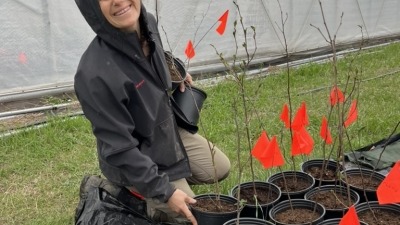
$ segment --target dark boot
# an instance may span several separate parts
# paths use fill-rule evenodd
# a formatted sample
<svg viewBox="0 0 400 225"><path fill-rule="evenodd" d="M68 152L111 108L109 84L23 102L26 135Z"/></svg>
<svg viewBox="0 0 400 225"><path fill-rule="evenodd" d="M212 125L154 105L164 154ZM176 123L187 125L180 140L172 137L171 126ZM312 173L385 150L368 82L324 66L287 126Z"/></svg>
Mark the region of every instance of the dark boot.
<svg viewBox="0 0 400 225"><path fill-rule="evenodd" d="M95 175L85 175L83 179L82 180L80 188L80 197L83 198L85 197L87 192L90 191L91 188L95 188L99 187L103 189L109 193L111 195L117 199L119 195L122 188L122 187L116 185L107 180L108 179L101 178L101 176Z"/></svg>

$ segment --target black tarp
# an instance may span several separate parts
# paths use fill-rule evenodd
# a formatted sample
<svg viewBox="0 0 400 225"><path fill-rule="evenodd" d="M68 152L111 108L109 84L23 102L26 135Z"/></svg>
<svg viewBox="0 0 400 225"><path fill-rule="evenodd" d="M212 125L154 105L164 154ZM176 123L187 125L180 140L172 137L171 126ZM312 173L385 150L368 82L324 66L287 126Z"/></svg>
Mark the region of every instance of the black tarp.
<svg viewBox="0 0 400 225"><path fill-rule="evenodd" d="M348 153L345 156L348 161L352 163L360 165L367 168L379 171L384 174L386 174L396 162L400 160L400 133L399 134L391 135L389 138L385 138L356 150Z"/></svg>
<svg viewBox="0 0 400 225"><path fill-rule="evenodd" d="M75 225L174 225L170 223L157 223L148 218L146 212L146 202L143 200L130 193L126 188L114 186L109 182L104 186L104 182L94 183L87 182L90 176L85 176L82 181L80 193L80 200L76 209L75 216Z"/></svg>

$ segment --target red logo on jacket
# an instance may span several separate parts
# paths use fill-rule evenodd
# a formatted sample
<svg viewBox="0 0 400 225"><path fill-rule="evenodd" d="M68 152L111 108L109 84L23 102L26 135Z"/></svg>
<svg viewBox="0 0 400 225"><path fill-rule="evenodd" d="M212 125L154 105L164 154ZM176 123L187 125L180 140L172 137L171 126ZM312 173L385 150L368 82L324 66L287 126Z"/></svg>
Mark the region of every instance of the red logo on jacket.
<svg viewBox="0 0 400 225"><path fill-rule="evenodd" d="M145 81L146 80L143 80L141 81L137 84L135 85L136 89L138 89L143 86L143 85Z"/></svg>

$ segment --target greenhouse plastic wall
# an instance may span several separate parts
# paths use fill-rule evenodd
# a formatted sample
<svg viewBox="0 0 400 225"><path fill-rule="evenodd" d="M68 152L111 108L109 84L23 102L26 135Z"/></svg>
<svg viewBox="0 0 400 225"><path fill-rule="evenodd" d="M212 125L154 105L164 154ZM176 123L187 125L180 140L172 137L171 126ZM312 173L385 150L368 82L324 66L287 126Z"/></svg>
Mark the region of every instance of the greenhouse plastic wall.
<svg viewBox="0 0 400 225"><path fill-rule="evenodd" d="M81 56L94 36L93 32L84 20L77 7L74 0L1 0L0 26L2 31L0 35L2 42L0 46L0 102L9 101L18 95L72 89L74 75ZM178 0L142 0L148 11L157 16L164 47L186 62L187 69L194 74L213 70L223 67L215 50L216 49L228 58L235 54L235 37L240 46L245 40L242 31L238 24L236 37L232 36L234 29L233 22L241 17L232 1ZM400 0L321 0L327 25L332 35L338 30L336 40L339 45L359 42L363 39L382 39L400 36ZM281 31L281 11L277 0L237 0L245 28L254 26L256 31L256 43L252 37L252 33L249 28L247 40L250 53L257 47L255 62L266 62L283 57L285 48ZM327 49L328 44L316 27L320 28L323 34L327 36L318 0L279 0L284 17L287 18L285 29L289 52L295 54L314 55ZM215 30L219 24L218 20L226 10L229 10L228 22L224 35L219 35ZM189 62L184 52L189 39L194 43L196 55ZM247 53L239 46L238 56L242 57Z"/></svg>

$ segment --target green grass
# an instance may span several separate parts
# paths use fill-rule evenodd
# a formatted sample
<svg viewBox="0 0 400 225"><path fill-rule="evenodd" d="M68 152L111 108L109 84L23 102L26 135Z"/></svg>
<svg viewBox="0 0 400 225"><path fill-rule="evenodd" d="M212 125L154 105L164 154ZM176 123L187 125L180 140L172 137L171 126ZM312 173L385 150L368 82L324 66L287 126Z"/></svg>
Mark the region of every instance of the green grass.
<svg viewBox="0 0 400 225"><path fill-rule="evenodd" d="M24 132L2 139L0 146L0 177L1 181L0 186L1 215L0 224L72 224L73 211L77 201L79 182L84 173L98 173L96 166L96 157L94 149L94 142L88 122L82 117L64 121L59 119L51 120L48 126Z"/></svg>
<svg viewBox="0 0 400 225"><path fill-rule="evenodd" d="M38 225L73 224L74 211L78 201L79 182L85 174L99 174L94 138L91 133L90 124L84 117L76 117L72 119L50 118L47 126L29 130L0 139L0 224L33 224ZM346 77L357 77L361 81L357 90L358 96L358 120L346 130L350 138L345 145L346 152L367 145L390 135L400 119L400 96L397 88L400 83L400 44L396 43L388 46L369 50L357 56L352 54L342 58L338 65L340 86L343 91ZM250 118L251 147L263 129L271 136L278 135L282 150L288 159L290 147L286 144L290 135L279 119L283 104L288 102L287 93L287 77L284 71L278 72L265 77L255 77L246 83L248 110ZM201 87L207 91L208 97L203 107L200 133L222 148L232 161L232 171L229 177L220 184L225 195L237 182L237 133L235 125L234 100L238 95L236 84L230 80L213 87ZM311 64L291 70L290 78L291 86L291 96L293 111L297 109L303 101L307 103L307 108L310 124L307 129L314 138L315 146L311 158L321 157L323 146L319 133L321 118L329 112L328 98L332 81L332 68L330 64ZM241 109L237 109L241 142L241 163L248 163L248 146L246 142ZM278 169L265 170L254 160L256 179L264 180ZM193 188L196 193L213 191L213 185L202 185ZM247 164L243 173L243 182L252 179ZM296 168L307 157L295 157ZM336 136L335 127L331 127L333 136ZM288 162L284 169L290 169Z"/></svg>

